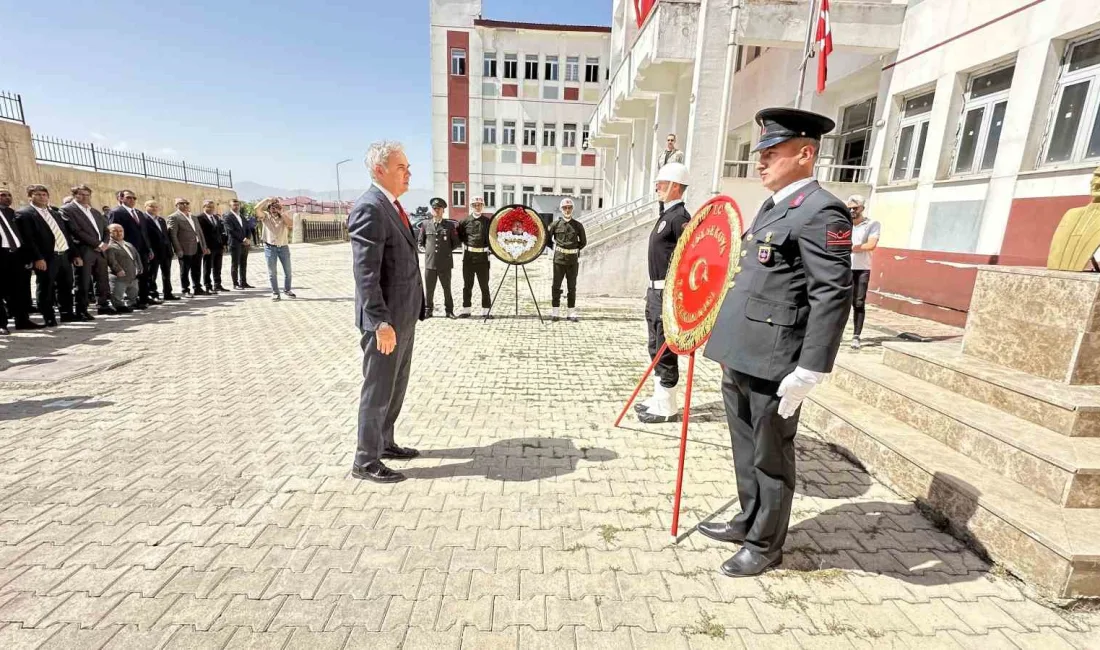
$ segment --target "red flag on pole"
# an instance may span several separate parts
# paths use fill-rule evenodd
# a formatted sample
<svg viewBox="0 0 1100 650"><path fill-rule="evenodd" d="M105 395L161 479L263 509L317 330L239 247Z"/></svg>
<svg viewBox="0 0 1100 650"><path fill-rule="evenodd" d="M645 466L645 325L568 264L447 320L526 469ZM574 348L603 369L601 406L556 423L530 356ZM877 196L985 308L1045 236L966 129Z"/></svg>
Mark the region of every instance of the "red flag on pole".
<svg viewBox="0 0 1100 650"><path fill-rule="evenodd" d="M816 39L819 46L817 91L818 95L824 92L827 79L827 57L833 50L833 44L829 14L829 0L821 0L821 4L817 27Z"/></svg>

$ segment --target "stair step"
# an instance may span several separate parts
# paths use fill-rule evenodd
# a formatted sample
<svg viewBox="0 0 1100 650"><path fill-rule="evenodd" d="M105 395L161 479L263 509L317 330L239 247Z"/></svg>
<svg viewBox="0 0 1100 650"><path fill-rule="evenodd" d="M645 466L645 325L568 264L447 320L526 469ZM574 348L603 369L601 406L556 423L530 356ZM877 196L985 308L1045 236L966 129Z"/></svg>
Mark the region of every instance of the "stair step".
<svg viewBox="0 0 1100 650"><path fill-rule="evenodd" d="M908 425L855 398L835 385L825 384L814 391L803 407L802 421L825 438L847 449L851 456L859 459L875 477L902 493L921 501L947 517L956 530L965 531L988 555L1049 594L1062 598L1100 596L1100 510L1063 508Z"/></svg>
<svg viewBox="0 0 1100 650"><path fill-rule="evenodd" d="M838 370L829 381L869 405L923 432L929 436L1059 505L1080 508L1100 507L1100 439L1067 437L972 399L887 366L872 357L849 355L837 359Z"/></svg>
<svg viewBox="0 0 1100 650"><path fill-rule="evenodd" d="M969 396L1019 417L1067 436L1100 437L1100 387L1070 385L1034 376L962 353L962 346L959 342L923 343L908 343L890 342L884 344L883 363L905 373Z"/></svg>

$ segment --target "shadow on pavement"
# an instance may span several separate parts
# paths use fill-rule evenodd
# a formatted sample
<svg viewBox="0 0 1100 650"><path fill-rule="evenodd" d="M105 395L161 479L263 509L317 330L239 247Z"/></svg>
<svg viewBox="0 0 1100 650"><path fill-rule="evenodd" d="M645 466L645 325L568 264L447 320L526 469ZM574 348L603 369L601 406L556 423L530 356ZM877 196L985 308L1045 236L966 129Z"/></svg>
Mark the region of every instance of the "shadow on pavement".
<svg viewBox="0 0 1100 650"><path fill-rule="evenodd" d="M449 463L434 467L414 467L400 470L410 479L431 479L457 477L479 477L508 482L521 482L552 478L569 474L575 471L581 461L596 463L614 460L619 456L611 450L600 448L577 448L571 439L553 438L515 438L496 442L484 447L469 447L433 450L421 450L420 459L456 460L467 459L465 463Z"/></svg>
<svg viewBox="0 0 1100 650"><path fill-rule="evenodd" d="M0 421L11 421L36 417L51 412L62 410L84 410L111 406L115 402L107 401L96 401L88 396L66 396L38 399L21 399L17 401L8 403L0 403Z"/></svg>

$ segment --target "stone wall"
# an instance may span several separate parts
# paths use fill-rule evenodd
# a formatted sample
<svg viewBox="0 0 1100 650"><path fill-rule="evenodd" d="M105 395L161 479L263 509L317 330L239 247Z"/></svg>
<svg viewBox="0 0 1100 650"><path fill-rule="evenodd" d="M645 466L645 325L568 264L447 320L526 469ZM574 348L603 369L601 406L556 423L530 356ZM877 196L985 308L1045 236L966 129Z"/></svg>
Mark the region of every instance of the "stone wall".
<svg viewBox="0 0 1100 650"><path fill-rule="evenodd" d="M137 194L139 207L145 200L154 199L161 203L162 214L167 215L174 210L174 198L183 197L191 201L193 211L198 212L203 200L212 199L218 202L218 211L228 209L228 201L238 196L234 190L186 183L95 171L88 169L38 163L35 157L30 128L22 124L0 121L0 187L11 189L17 206L26 202L25 187L31 184L41 184L49 187L52 203L59 205L73 185L86 184L93 189L92 204L97 207L117 205L116 192L127 188Z"/></svg>

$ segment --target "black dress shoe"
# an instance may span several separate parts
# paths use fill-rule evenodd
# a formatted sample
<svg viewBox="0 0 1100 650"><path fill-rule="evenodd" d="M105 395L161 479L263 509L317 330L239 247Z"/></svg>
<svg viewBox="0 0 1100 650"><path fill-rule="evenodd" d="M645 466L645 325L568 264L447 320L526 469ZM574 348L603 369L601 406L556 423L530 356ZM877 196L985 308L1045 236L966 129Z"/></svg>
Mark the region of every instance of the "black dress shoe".
<svg viewBox="0 0 1100 650"><path fill-rule="evenodd" d="M246 289L254 289L255 287L246 283L241 285L241 288Z"/></svg>
<svg viewBox="0 0 1100 650"><path fill-rule="evenodd" d="M364 467L353 467L352 474L353 478L379 483L395 483L400 482L406 479L405 475L390 469L380 461L374 461Z"/></svg>
<svg viewBox="0 0 1100 650"><path fill-rule="evenodd" d="M34 322L29 320L23 320L21 321L16 321L15 326L15 330L35 330L42 329L46 326Z"/></svg>
<svg viewBox="0 0 1100 650"><path fill-rule="evenodd" d="M702 522L697 525L697 530L705 536L716 541L734 543L740 543L744 541L745 535L740 529L734 527L728 522Z"/></svg>
<svg viewBox="0 0 1100 650"><path fill-rule="evenodd" d="M229 290L224 287L225 286L217 285L215 288L216 291L221 292L228 292Z"/></svg>
<svg viewBox="0 0 1100 650"><path fill-rule="evenodd" d="M456 315L452 312L448 312L447 314L446 312L446 318L449 319L456 319Z"/></svg>
<svg viewBox="0 0 1100 650"><path fill-rule="evenodd" d="M551 321L555 323L560 322L561 318L558 316L553 316L551 319Z"/></svg>
<svg viewBox="0 0 1100 650"><path fill-rule="evenodd" d="M133 313L134 309L130 307L121 306L116 309L117 314L128 314Z"/></svg>
<svg viewBox="0 0 1100 650"><path fill-rule="evenodd" d="M431 311L425 311L423 315L423 319L426 320L434 317Z"/></svg>
<svg viewBox="0 0 1100 650"><path fill-rule="evenodd" d="M188 290L184 290L181 295L185 298L192 298L194 295L192 291Z"/></svg>
<svg viewBox="0 0 1100 650"><path fill-rule="evenodd" d="M116 315L118 312L114 307L105 305L97 307L97 313L102 316L105 315Z"/></svg>
<svg viewBox="0 0 1100 650"><path fill-rule="evenodd" d="M44 320L44 326L48 328L58 327L58 321L53 318L48 318Z"/></svg>
<svg viewBox="0 0 1100 650"><path fill-rule="evenodd" d="M380 456L384 459L393 459L408 460L418 457L420 454L418 450L411 448L405 448L395 445L394 446L386 448Z"/></svg>
<svg viewBox="0 0 1100 650"><path fill-rule="evenodd" d="M164 300L167 301L178 301L182 299L178 296L171 294L169 294L165 296Z"/></svg>
<svg viewBox="0 0 1100 650"><path fill-rule="evenodd" d="M723 574L730 577L749 577L759 575L771 567L779 565L782 560L782 550L765 554L743 547L729 559L721 565L720 569Z"/></svg>
<svg viewBox="0 0 1100 650"><path fill-rule="evenodd" d="M64 313L60 315L60 323L74 323L80 321L77 315L70 313Z"/></svg>
<svg viewBox="0 0 1100 650"><path fill-rule="evenodd" d="M81 312L83 313L77 314L77 318L79 321L86 322L94 321L96 320L94 316L87 312Z"/></svg>
<svg viewBox="0 0 1100 650"><path fill-rule="evenodd" d="M463 313L459 315L456 317L459 319L466 319L470 318L470 314L466 313Z"/></svg>
<svg viewBox="0 0 1100 650"><path fill-rule="evenodd" d="M238 284L234 283L233 286L233 290L240 290L243 288Z"/></svg>
<svg viewBox="0 0 1100 650"><path fill-rule="evenodd" d="M147 309L149 305L147 304L149 303L137 303L131 308L134 310L143 311Z"/></svg>

